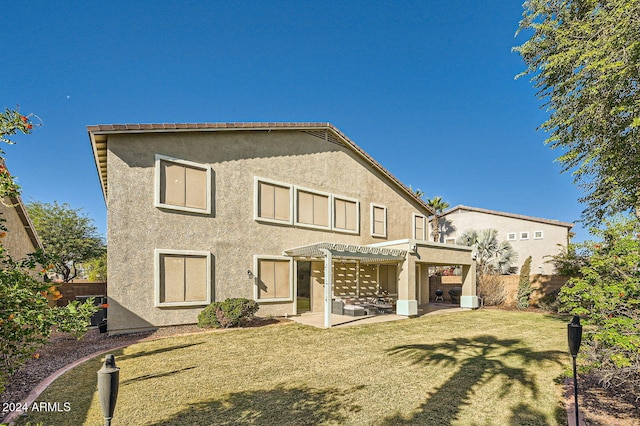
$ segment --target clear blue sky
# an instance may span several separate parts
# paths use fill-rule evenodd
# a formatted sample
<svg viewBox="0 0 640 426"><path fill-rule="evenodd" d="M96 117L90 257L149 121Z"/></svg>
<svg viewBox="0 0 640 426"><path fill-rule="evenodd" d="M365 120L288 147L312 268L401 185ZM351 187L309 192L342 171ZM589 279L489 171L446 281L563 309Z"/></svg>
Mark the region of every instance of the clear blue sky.
<svg viewBox="0 0 640 426"><path fill-rule="evenodd" d="M36 113L44 123L30 135L14 138L19 144L5 148L9 168L19 179L25 201L65 202L88 213L102 233L106 233L106 210L86 130L86 125L122 123L273 121L330 121L406 184L426 192L427 197L442 196L452 206L460 204L571 222L578 219L583 208L577 201L581 194L554 160L560 154L542 144L547 135L535 129L547 118L528 78L513 79L526 66L511 48L525 41L525 36L514 37L523 11L519 1L492 0L479 3L471 0L403 2L363 1L324 2L310 1L135 1L9 2L3 5L1 107L20 107L22 113ZM578 223L576 241L588 236Z"/></svg>

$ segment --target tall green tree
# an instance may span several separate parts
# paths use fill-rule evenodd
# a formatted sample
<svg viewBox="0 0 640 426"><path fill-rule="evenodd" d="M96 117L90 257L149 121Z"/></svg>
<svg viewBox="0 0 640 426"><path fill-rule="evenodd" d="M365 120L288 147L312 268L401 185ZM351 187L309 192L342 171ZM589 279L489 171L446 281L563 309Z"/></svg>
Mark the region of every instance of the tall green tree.
<svg viewBox="0 0 640 426"><path fill-rule="evenodd" d="M435 196L432 198L425 201L434 211L434 213L431 224L433 240L435 242L439 242L440 236L440 230L439 221L442 214L448 207L449 209L449 204L445 201L439 196Z"/></svg>
<svg viewBox="0 0 640 426"><path fill-rule="evenodd" d="M531 35L527 42L513 49L520 53L528 68L522 75L530 75L538 96L545 101L544 105L550 112L549 119L540 126L550 134L545 143L563 153L556 159L561 163L563 172L572 172L576 182L586 193L581 200L587 204L582 216L587 224L598 225L606 217L619 212L633 212L640 221L640 108L640 2L636 0L526 0L523 16L518 32Z"/></svg>
<svg viewBox="0 0 640 426"><path fill-rule="evenodd" d="M585 348L584 359L588 368L595 372L605 386L614 386L620 393L629 392L636 400L640 400L640 223L628 217L617 217L604 229L593 230L601 241L584 243L589 245L591 255L588 263L580 269L580 275L571 279L567 285L562 288L559 296L564 308L573 314L583 316L585 325L584 332Z"/></svg>
<svg viewBox="0 0 640 426"><path fill-rule="evenodd" d="M0 393L4 391L6 380L32 356L37 348L46 342L54 327L59 331L75 333L79 335L85 332L91 316L97 309L91 301L83 304L73 301L64 307L49 306L49 301L61 295L48 279L46 274L48 266L46 258L39 251L20 261L15 261L8 255L0 239ZM20 133L30 134L34 126L31 121L31 115L22 115L18 109L12 110L8 109L0 115L0 141L11 144L10 136ZM3 167L0 171L0 199L10 196L15 197L20 195L19 187L15 183L14 179ZM5 230L0 219L0 230Z"/></svg>
<svg viewBox="0 0 640 426"><path fill-rule="evenodd" d="M81 213L81 209L74 209L69 204L47 203L34 201L27 204L27 210L42 241L46 253L52 261L55 267L55 271L61 276L64 282L68 282L77 276L78 272L77 266L105 254L106 248L103 238L99 235L92 219Z"/></svg>

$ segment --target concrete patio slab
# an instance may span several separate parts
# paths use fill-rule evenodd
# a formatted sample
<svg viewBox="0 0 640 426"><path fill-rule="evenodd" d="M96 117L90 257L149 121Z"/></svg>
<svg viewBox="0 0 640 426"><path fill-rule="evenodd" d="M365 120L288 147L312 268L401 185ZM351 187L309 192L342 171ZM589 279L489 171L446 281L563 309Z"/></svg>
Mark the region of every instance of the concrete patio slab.
<svg viewBox="0 0 640 426"><path fill-rule="evenodd" d="M331 320L332 328L376 323L408 319L408 317L394 314L368 315L356 317L343 315L331 314ZM456 312L460 312L465 310L456 305L444 304L431 304L418 307L418 316L443 314ZM296 316L288 317L292 320L301 324L312 326L320 328L324 328L324 312L309 312Z"/></svg>

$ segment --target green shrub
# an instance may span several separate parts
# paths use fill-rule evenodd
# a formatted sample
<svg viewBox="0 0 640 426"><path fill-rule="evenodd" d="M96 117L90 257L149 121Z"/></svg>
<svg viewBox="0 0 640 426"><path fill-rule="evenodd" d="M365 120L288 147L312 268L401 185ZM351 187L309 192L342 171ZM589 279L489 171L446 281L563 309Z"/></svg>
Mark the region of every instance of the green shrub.
<svg viewBox="0 0 640 426"><path fill-rule="evenodd" d="M255 301L243 298L231 298L221 302L213 302L202 311L198 317L198 326L202 328L226 328L239 326L251 319L258 310L260 306Z"/></svg>
<svg viewBox="0 0 640 426"><path fill-rule="evenodd" d="M560 303L558 297L560 290L556 290L545 295L538 300L537 304L538 308L543 309L541 310L557 313L559 312L559 307Z"/></svg>
<svg viewBox="0 0 640 426"><path fill-rule="evenodd" d="M520 276L517 294L517 307L520 309L525 309L529 307L529 300L532 290L530 280L530 275L532 258L530 255L525 261L522 267L521 266Z"/></svg>

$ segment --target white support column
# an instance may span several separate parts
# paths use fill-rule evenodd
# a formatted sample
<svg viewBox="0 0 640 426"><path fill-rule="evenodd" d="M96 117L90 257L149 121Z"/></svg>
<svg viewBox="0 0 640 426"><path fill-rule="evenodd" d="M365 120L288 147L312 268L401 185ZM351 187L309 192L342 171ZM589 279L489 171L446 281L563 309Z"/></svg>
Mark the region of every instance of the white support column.
<svg viewBox="0 0 640 426"><path fill-rule="evenodd" d="M324 293L324 328L331 328L331 318L332 292L333 278L332 255L330 251L325 249L321 249L325 256L324 263L324 280L325 284Z"/></svg>

